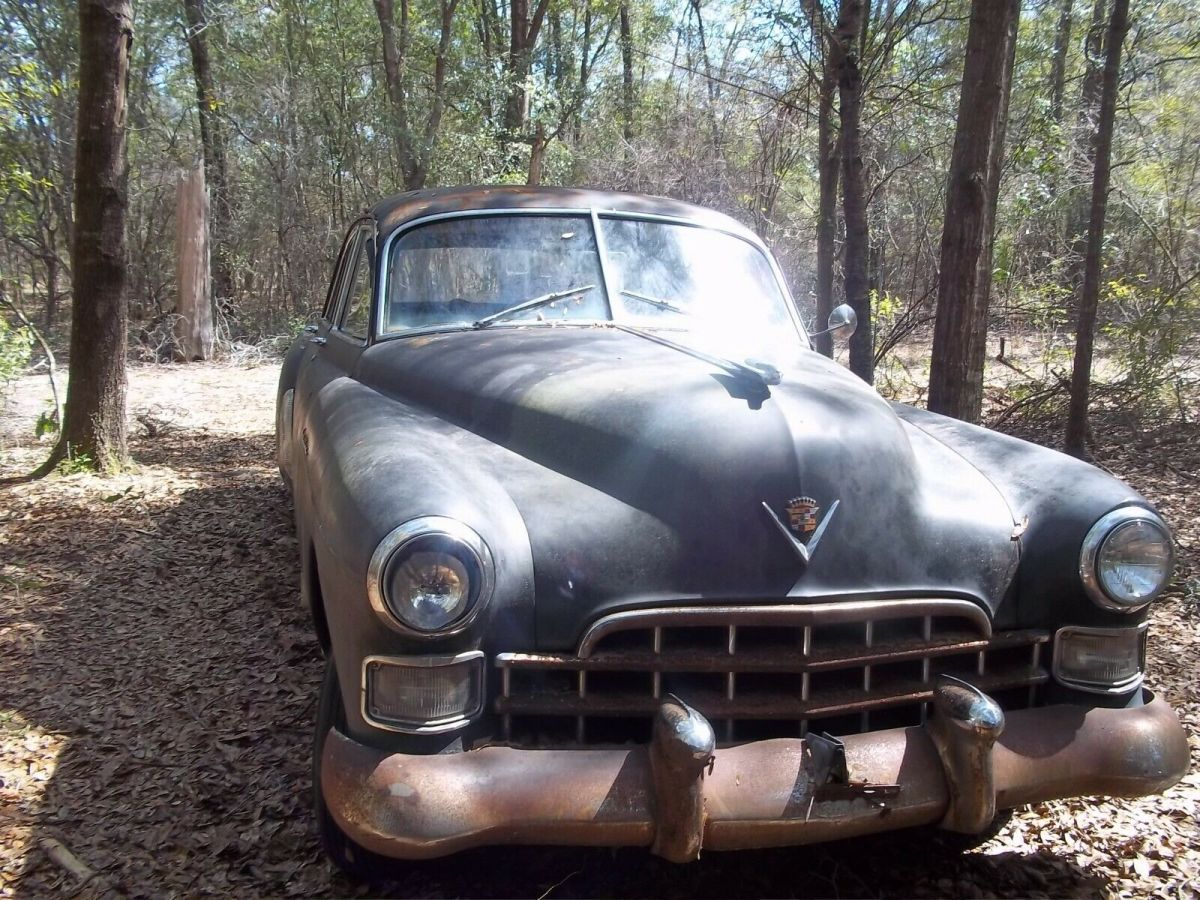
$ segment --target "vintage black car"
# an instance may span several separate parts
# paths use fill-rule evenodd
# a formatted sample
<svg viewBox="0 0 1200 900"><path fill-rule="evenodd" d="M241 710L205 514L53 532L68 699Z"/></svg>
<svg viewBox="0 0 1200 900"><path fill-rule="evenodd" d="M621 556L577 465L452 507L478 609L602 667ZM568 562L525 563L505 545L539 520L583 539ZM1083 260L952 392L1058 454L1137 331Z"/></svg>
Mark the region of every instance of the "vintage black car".
<svg viewBox="0 0 1200 900"><path fill-rule="evenodd" d="M304 597L328 660L315 732L314 777L322 840L337 863L360 873L385 859L428 858L483 844L639 845L676 862L713 850L798 844L920 825L984 834L1002 809L1067 795L1138 795L1162 790L1183 776L1189 755L1174 711L1142 686L1148 607L1171 577L1172 537L1148 502L1120 481L1054 451L889 401L815 350L774 259L755 235L728 217L669 199L569 189L475 188L401 194L376 204L348 232L321 318L291 347L281 373L277 419L279 467L293 491ZM839 307L829 325L837 333L854 329L853 314Z"/></svg>

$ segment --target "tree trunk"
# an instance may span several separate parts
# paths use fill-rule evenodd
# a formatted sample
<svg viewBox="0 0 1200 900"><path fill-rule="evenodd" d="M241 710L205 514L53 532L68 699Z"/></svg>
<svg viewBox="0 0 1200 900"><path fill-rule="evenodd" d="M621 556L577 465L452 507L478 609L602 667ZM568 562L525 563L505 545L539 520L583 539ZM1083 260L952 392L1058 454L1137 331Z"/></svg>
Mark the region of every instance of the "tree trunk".
<svg viewBox="0 0 1200 900"><path fill-rule="evenodd" d="M1059 19L1057 24L1052 54L1050 81L1050 103L1051 117L1054 122L1061 124L1063 115L1063 102L1065 90L1066 63L1070 42L1074 0L1061 0Z"/></svg>
<svg viewBox="0 0 1200 900"><path fill-rule="evenodd" d="M393 0L373 0L380 26L386 91L393 115L391 122L401 180L406 190L415 189L417 168L409 122L407 98L404 79L407 62L408 40L408 0L401 0L401 15L398 27L395 20Z"/></svg>
<svg viewBox="0 0 1200 900"><path fill-rule="evenodd" d="M234 289L231 261L231 245L232 209L228 179L226 146L224 132L218 111L219 103L209 58L207 35L208 24L203 0L182 0L187 24L187 40L190 52L198 102L198 117L207 183L211 191L211 227L216 251L211 262L213 289L219 303L227 307L231 302Z"/></svg>
<svg viewBox="0 0 1200 900"><path fill-rule="evenodd" d="M128 461L125 414L127 325L125 217L127 209L125 150L126 98L129 55L133 38L130 0L83 0L79 3L80 51L75 173L76 203L72 257L73 293L68 392L60 438L50 457L35 475L45 475L66 457L106 473L121 469Z"/></svg>
<svg viewBox="0 0 1200 900"><path fill-rule="evenodd" d="M60 295L58 291L58 281L59 259L57 253L51 252L45 258L46 274L46 300L43 330L47 335L52 334L57 320Z"/></svg>
<svg viewBox="0 0 1200 900"><path fill-rule="evenodd" d="M634 133L634 107L635 103L634 90L633 49L629 3L624 0L619 5L619 22L622 63L622 111L623 137L626 144L626 154L629 154L629 146L632 142Z"/></svg>
<svg viewBox="0 0 1200 900"><path fill-rule="evenodd" d="M531 149L527 185L532 186L537 186L541 184L544 154L548 142L545 135L544 125L539 122L536 126L535 133L531 141Z"/></svg>
<svg viewBox="0 0 1200 900"><path fill-rule="evenodd" d="M510 0L510 45L506 66L509 82L505 108L504 127L510 141L526 138L525 131L529 113L528 81L531 69L533 53L548 6L548 0L538 0L531 16L528 0Z"/></svg>
<svg viewBox="0 0 1200 900"><path fill-rule="evenodd" d="M421 189L425 187L432 161L446 102L446 77L449 53L453 32L453 23L459 0L441 0L439 40L435 56L433 93L422 145L410 189Z"/></svg>
<svg viewBox="0 0 1200 900"><path fill-rule="evenodd" d="M839 156L839 138L838 127L834 120L835 92L837 80L827 43L822 39L826 45L819 94L817 146L818 151L819 203L816 236L816 328L823 331L833 307L834 258L835 254ZM815 338L818 351L830 358L833 353L833 336L827 333Z"/></svg>
<svg viewBox="0 0 1200 900"><path fill-rule="evenodd" d="M1082 170L1091 175L1095 172L1095 138L1104 71L1104 40L1107 0L1094 0L1090 27L1084 41L1086 66L1081 89L1079 114L1075 129L1074 145L1082 151ZM1069 207L1066 239L1071 251L1067 273L1067 282L1073 292L1077 292L1081 285L1087 250L1087 235L1091 209L1088 193L1078 190Z"/></svg>
<svg viewBox="0 0 1200 900"><path fill-rule="evenodd" d="M1066 432L1066 451L1077 456L1085 456L1089 428L1088 411L1095 328L1099 300L1104 232L1111 170L1111 152L1120 72L1122 45L1129 27L1128 18L1129 0L1114 0L1105 40L1105 55L1099 116L1095 133L1094 148L1095 163L1083 282L1078 312L1075 352L1071 383L1070 409Z"/></svg>
<svg viewBox="0 0 1200 900"><path fill-rule="evenodd" d="M867 271L869 238L866 208L864 164L861 143L862 78L858 56L865 9L862 0L842 0L834 43L841 117L842 202L846 229L843 264L845 297L858 316L858 328L849 343L851 371L868 383L873 383L873 333Z"/></svg>
<svg viewBox="0 0 1200 900"><path fill-rule="evenodd" d="M949 178L940 255L940 271L928 403L929 410L977 423L982 407L985 338L991 282L993 232L1018 19L1021 0L973 0L954 147Z"/></svg>
<svg viewBox="0 0 1200 900"><path fill-rule="evenodd" d="M202 167L195 167L189 172L181 172L177 187L176 228L178 263L177 277L179 293L177 311L180 317L176 330L180 356L185 361L209 360L213 354L214 341L209 272L208 199Z"/></svg>

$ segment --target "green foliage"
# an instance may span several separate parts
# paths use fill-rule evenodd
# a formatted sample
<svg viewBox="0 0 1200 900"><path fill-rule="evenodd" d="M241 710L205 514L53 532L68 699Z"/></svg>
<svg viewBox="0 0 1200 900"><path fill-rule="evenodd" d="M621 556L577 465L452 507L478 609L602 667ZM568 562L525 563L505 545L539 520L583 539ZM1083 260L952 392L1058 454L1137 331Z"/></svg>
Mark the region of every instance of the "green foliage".
<svg viewBox="0 0 1200 900"><path fill-rule="evenodd" d="M28 329L23 327L12 327L4 317L0 316L0 389L4 388L8 383L22 373L30 360L33 338Z"/></svg>
<svg viewBox="0 0 1200 900"><path fill-rule="evenodd" d="M60 428L60 424L58 418L57 410L51 408L41 412L35 425L35 436L40 439L48 435L57 434Z"/></svg>
<svg viewBox="0 0 1200 900"><path fill-rule="evenodd" d="M1173 294L1146 283L1145 279L1117 279L1105 285L1105 301L1115 307L1114 318L1101 329L1110 344L1112 359L1119 367L1124 386L1150 405L1163 406L1178 402L1187 385L1189 365L1194 368L1196 359L1188 356L1200 327L1200 290L1195 287Z"/></svg>
<svg viewBox="0 0 1200 900"><path fill-rule="evenodd" d="M57 466L56 471L59 475L66 476L92 472L96 471L97 467L93 459L87 453L77 453L68 445L67 454Z"/></svg>

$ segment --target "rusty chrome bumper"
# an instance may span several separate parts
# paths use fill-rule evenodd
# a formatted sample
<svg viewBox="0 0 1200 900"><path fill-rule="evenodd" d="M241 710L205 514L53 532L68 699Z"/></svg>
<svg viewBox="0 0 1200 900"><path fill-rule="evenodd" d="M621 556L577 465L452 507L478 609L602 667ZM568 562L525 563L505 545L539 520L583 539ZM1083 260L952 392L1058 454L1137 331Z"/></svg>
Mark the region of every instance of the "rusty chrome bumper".
<svg viewBox="0 0 1200 900"><path fill-rule="evenodd" d="M665 701L650 746L599 750L526 750L493 746L455 755L417 756L379 752L332 731L324 746L322 790L328 809L345 833L365 848L390 857L421 859L488 844L557 844L649 847L657 854L679 862L696 858L702 848L728 850L811 843L931 823L959 831L981 831L999 809L1075 795L1137 796L1161 791L1183 777L1189 761L1186 735L1171 707L1148 693L1144 706L1128 709L1095 709L1064 705L1002 713L992 700L971 686L948 679L936 686L934 712L927 725L845 737L846 776L834 781L803 739L768 740L712 751L712 730L701 716L678 701Z"/></svg>

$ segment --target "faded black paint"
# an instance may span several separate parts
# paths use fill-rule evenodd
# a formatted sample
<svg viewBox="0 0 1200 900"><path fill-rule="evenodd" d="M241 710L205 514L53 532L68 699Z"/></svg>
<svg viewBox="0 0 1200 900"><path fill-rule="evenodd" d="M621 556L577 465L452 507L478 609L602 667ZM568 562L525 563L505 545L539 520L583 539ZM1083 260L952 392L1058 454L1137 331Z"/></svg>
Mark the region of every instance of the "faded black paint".
<svg viewBox="0 0 1200 900"><path fill-rule="evenodd" d="M367 654L570 648L586 624L604 612L640 605L920 594L973 599L1003 627L1130 623L1142 619L1101 611L1083 593L1077 570L1080 542L1093 521L1117 505L1146 502L1125 485L1102 472L1049 450L915 409L886 403L849 373L804 346L780 364L784 378L756 410L735 381L706 362L617 329L594 326L511 326L383 340L360 348L321 324L322 347L299 338L284 363L280 391L296 387L292 476L301 547L313 546L338 670L354 674ZM387 629L366 603L365 575L372 550L388 531L408 519L431 514L459 518L485 537L497 563L496 589L489 608L467 632L450 639L419 643ZM421 192L383 202L373 210L382 237L413 217L465 208L594 207L686 216L742 234L746 229L718 214L670 201L595 192L488 188L462 192ZM800 493L840 507L806 571L760 507L764 500L777 510ZM342 682L351 736L421 752L447 742L381 736L360 719L356 676ZM1030 524L1019 541L1012 534L1027 516ZM488 733L486 719L465 737Z"/></svg>

